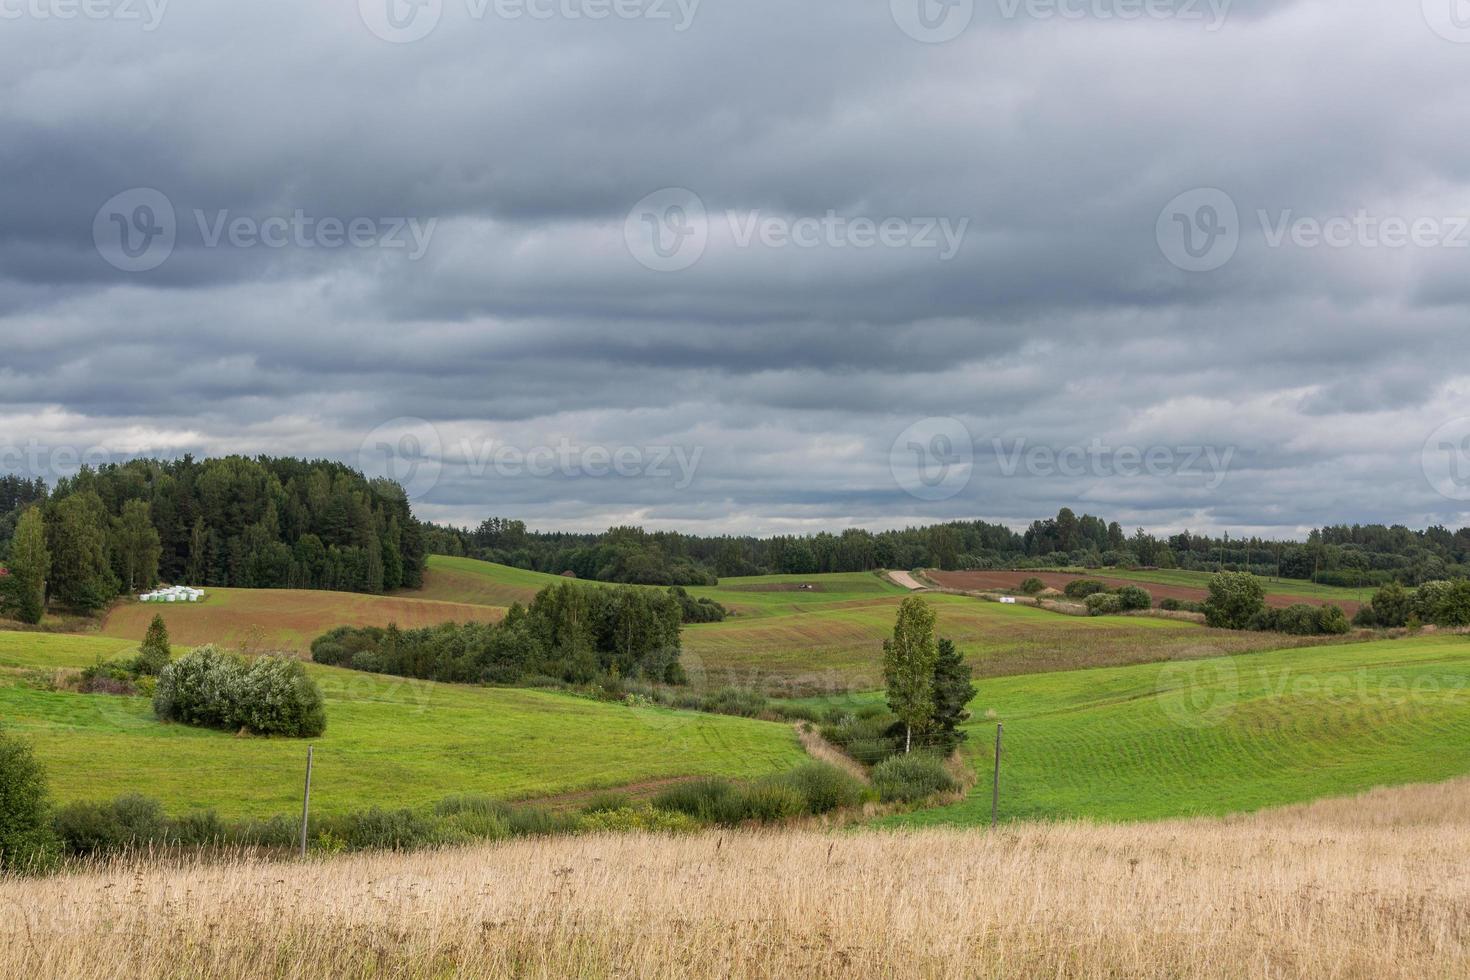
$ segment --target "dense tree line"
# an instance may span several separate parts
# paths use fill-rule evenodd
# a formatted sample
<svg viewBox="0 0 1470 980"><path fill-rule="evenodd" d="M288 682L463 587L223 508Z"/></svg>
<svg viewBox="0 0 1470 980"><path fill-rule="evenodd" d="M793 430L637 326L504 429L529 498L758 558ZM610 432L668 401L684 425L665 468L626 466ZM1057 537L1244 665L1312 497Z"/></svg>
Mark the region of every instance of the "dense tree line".
<svg viewBox="0 0 1470 980"><path fill-rule="evenodd" d="M7 566L6 605L34 612L36 583L44 583L44 601L81 611L101 609L118 594L150 588L161 580L195 585L264 588L307 588L376 593L421 586L426 555L423 533L400 486L389 481L371 481L341 463L265 457L229 457L199 461L189 456L173 461L139 460L84 469L49 490L38 481L0 480L0 504L12 505L0 517L0 554Z"/></svg>
<svg viewBox="0 0 1470 980"><path fill-rule="evenodd" d="M682 608L679 597L670 592L651 589L588 587L568 582L543 589L528 606L513 605L499 624L446 624L415 630L339 627L318 638L311 645L315 662L375 672L448 682L510 684L547 681L585 684L599 678L632 678L664 683L685 682L680 664Z"/></svg>
<svg viewBox="0 0 1470 980"><path fill-rule="evenodd" d="M1128 534L1120 524L1064 508L1053 518L1035 521L1023 532L979 520L877 532L858 529L804 536L702 536L619 527L602 534L529 531L523 521L493 518L472 529L432 525L425 531L430 552L471 557L551 573L573 572L582 579L643 584L706 584L720 577L777 573L808 574L892 568L936 567L948 570L1071 566L1174 568L1207 571L1240 571L1341 585L1380 585L1394 580L1407 585L1470 576L1470 528L1414 531L1401 526L1335 526L1313 531L1305 542L1182 533L1158 537L1140 528Z"/></svg>

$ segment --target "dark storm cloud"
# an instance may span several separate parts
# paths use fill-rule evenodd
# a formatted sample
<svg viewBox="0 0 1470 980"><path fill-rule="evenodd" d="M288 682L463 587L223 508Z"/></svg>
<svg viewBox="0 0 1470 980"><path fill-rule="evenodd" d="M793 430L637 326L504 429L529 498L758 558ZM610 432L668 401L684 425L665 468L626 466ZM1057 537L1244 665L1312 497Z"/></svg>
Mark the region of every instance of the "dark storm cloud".
<svg viewBox="0 0 1470 980"><path fill-rule="evenodd" d="M358 460L381 426L429 424L445 461L417 504L429 516L467 521L495 511L562 528L620 523L772 531L980 516L1020 523L1067 504L1136 525L1285 531L1333 520L1462 521L1470 505L1435 493L1425 475L1430 432L1470 410L1465 261L1454 227L1470 210L1470 106L1458 97L1470 52L1420 3L1251 2L1137 5L1124 0L977 0L967 27L945 44L906 35L903 3L662 2L673 17L568 17L596 0L565 0L552 17L509 19L469 0L443 0L441 21L423 40L393 44L373 34L381 3L166 3L154 30L121 19L37 19L35 1L0 34L0 445L103 447L111 453L293 452ZM661 188L685 188L708 216L702 254L677 272L640 265L638 201ZM962 486L940 499L903 490L905 455L953 418L974 459ZM141 272L105 262L93 232L162 227L135 189L155 188L174 212L172 251ZM523 454L565 446L572 463L542 475L489 462L497 450ZM1237 218L1218 242L1197 195L1219 189ZM1207 247L1201 272L1168 236L1181 218ZM640 453L637 473L600 475L601 452ZM1018 444L1082 465L1008 465ZM1384 244L1393 220L1430 222L1410 245ZM362 244L336 243L324 222L369 222ZM1171 468L1135 474L1131 453L1170 452ZM896 246L859 243L887 218L900 223ZM675 447L694 465L649 474L653 457ZM1192 473L1184 458L1206 447L1229 464ZM1345 245L1312 240L1340 218ZM767 243L756 230L764 218L787 237Z"/></svg>

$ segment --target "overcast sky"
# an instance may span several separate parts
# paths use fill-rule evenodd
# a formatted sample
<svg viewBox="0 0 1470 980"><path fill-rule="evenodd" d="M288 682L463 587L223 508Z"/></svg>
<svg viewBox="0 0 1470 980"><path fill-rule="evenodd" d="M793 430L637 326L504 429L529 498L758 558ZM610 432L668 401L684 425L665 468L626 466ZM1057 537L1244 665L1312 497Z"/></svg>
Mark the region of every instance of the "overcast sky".
<svg viewBox="0 0 1470 980"><path fill-rule="evenodd" d="M1461 0L700 0L0 0L0 470L52 477L85 459L238 452L332 456L406 481L422 516L470 523L495 513L543 527L598 529L621 522L704 531L779 532L981 517L1018 525L1067 505L1136 526L1295 535L1322 522L1470 523L1470 10Z"/></svg>

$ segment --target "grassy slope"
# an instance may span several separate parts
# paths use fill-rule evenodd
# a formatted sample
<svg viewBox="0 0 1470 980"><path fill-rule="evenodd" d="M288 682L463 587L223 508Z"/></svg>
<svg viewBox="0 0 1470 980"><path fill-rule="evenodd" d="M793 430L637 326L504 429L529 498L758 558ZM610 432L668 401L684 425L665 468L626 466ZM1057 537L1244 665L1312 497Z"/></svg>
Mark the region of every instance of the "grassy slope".
<svg viewBox="0 0 1470 980"><path fill-rule="evenodd" d="M1440 636L1260 654L1181 664L1149 665L997 679L981 683L966 751L982 778L968 801L902 818L897 822L967 824L988 822L995 722L1005 722L1001 815L1006 819L1073 817L1135 819L1234 812L1352 792L1375 786L1444 779L1470 772L1470 641L1462 636Z"/></svg>
<svg viewBox="0 0 1470 980"><path fill-rule="evenodd" d="M444 685L310 666L328 699L328 731L316 745L313 807L325 813L375 805L389 807L426 805L452 793L477 792L508 799L689 774L757 775L792 765L803 757L789 726L727 717L609 705L552 693ZM131 791L158 797L173 811L212 806L225 815L266 815L298 808L305 746L300 740L245 738L154 721L146 699L38 691L18 684L22 668L78 667L134 647L108 638L0 633L0 720L34 742L58 799L105 798Z"/></svg>
<svg viewBox="0 0 1470 980"><path fill-rule="evenodd" d="M898 604L908 592L869 572L817 575L783 575L723 579L717 587L690 588L691 595L713 597L737 614L722 623L691 625L684 630L684 662L695 684L714 686L731 682L780 694L812 694L842 688L869 690L881 687L881 644L891 631ZM1188 623L1127 617L1076 618L1029 608L998 605L961 597L928 595L939 611L941 633L955 639L980 676L999 676L1038 671L1204 657L1273 648L1296 642L1272 635L1210 631ZM432 556L424 594L438 599L514 601L560 578L479 561ZM813 591L792 589L797 584L813 584Z"/></svg>
<svg viewBox="0 0 1470 980"><path fill-rule="evenodd" d="M1262 578L1262 585L1268 593L1274 595L1284 595L1338 602L1365 602L1371 599L1375 588L1353 588L1322 585L1300 580L1281 578ZM1108 568L1094 572L1112 578L1125 579L1139 582L1207 589L1213 573L1198 571L1172 570L1155 570L1135 571ZM1089 574L1089 570L1079 569L1078 573Z"/></svg>

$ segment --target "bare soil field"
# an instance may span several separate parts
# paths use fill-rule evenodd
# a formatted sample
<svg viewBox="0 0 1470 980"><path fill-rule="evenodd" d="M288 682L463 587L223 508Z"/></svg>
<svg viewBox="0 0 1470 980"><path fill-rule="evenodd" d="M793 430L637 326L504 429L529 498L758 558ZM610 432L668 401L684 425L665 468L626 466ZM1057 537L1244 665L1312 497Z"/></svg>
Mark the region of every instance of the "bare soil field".
<svg viewBox="0 0 1470 980"><path fill-rule="evenodd" d="M265 649L307 651L313 638L340 625L387 627L391 622L406 630L448 622L497 622L504 614L504 608L466 603L324 591L282 590L211 589L203 603L173 604L125 602L112 608L100 628L103 635L140 640L155 613L163 616L173 643L185 647L204 643L257 644Z"/></svg>
<svg viewBox="0 0 1470 980"><path fill-rule="evenodd" d="M1013 824L996 831L821 832L812 830L705 833L690 836L600 835L525 840L465 849L283 861L207 861L175 866L121 863L45 880L0 880L0 975L18 977L205 976L231 978L332 976L951 977L1339 978L1346 980L1470 975L1470 781L1440 786L1408 787L1243 817L1133 825Z"/></svg>
<svg viewBox="0 0 1470 980"><path fill-rule="evenodd" d="M1166 598L1193 601L1203 601L1208 597L1207 589L1144 582L1112 577L1105 574L1091 575L1024 571L928 571L927 575L942 587L971 591L985 591L989 590L1014 591L1028 578L1037 578L1049 587L1061 590L1070 582L1085 578L1101 581L1111 588L1132 585L1143 587L1152 595L1155 601ZM1350 619L1362 604L1352 600L1330 600L1299 595L1275 594L1268 592L1265 600L1272 607L1283 608L1298 603L1325 605L1330 601L1342 608Z"/></svg>

